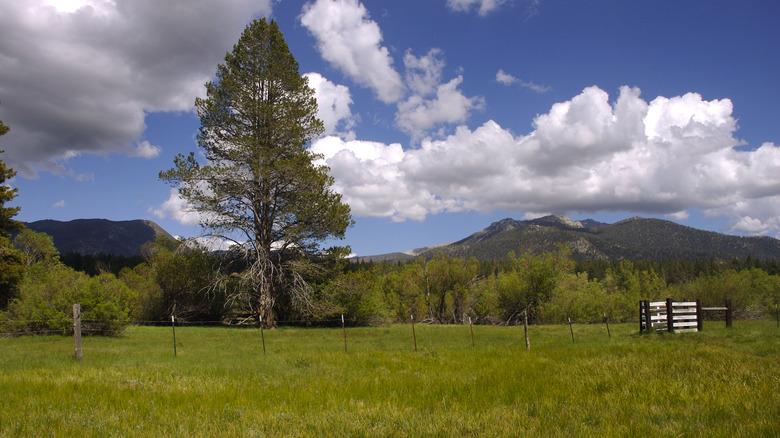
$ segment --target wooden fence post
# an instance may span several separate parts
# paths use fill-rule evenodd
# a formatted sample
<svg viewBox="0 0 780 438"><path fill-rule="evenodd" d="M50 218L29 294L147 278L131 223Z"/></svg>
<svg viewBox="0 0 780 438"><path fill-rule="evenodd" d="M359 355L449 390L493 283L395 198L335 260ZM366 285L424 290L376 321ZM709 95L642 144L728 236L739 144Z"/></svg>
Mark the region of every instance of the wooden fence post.
<svg viewBox="0 0 780 438"><path fill-rule="evenodd" d="M639 304L639 329L640 327L639 333L641 334L643 333L645 329L644 314L644 301L640 299Z"/></svg>
<svg viewBox="0 0 780 438"><path fill-rule="evenodd" d="M696 299L696 313L697 327L697 331L701 332L703 329L703 317L702 312L701 303L700 299Z"/></svg>
<svg viewBox="0 0 780 438"><path fill-rule="evenodd" d="M343 313L341 316L342 328L344 341L344 345L345 353L347 352L347 340L345 328L345 321Z"/></svg>
<svg viewBox="0 0 780 438"><path fill-rule="evenodd" d="M475 345L474 338L472 321L470 316L468 317L469 323L471 336L472 346L473 348Z"/></svg>
<svg viewBox="0 0 780 438"><path fill-rule="evenodd" d="M574 343L575 341L573 331L573 327L572 322L570 317L567 317L568 321L568 325L570 326L570 329L572 341Z"/></svg>
<svg viewBox="0 0 780 438"><path fill-rule="evenodd" d="M263 351L265 357L266 354L266 348L264 340L263 324L262 319L262 315L259 315L259 323L261 332L261 336Z"/></svg>
<svg viewBox="0 0 780 438"><path fill-rule="evenodd" d="M672 300L671 298L667 298L666 302L667 318L667 328L668 332L673 333L674 331L673 320L674 322L673 311L673 305Z"/></svg>
<svg viewBox="0 0 780 438"><path fill-rule="evenodd" d="M527 312L528 314L528 309L527 309L523 312L524 316L524 330L526 349L529 350L530 348L530 340L528 330L528 317Z"/></svg>
<svg viewBox="0 0 780 438"><path fill-rule="evenodd" d="M411 320L413 332L414 347L416 353L417 351L416 333L415 331L414 318L412 314L411 316Z"/></svg>
<svg viewBox="0 0 780 438"><path fill-rule="evenodd" d="M645 308L646 324L646 328L648 333L651 333L653 328L651 313L650 307L650 303L649 299L644 301Z"/></svg>
<svg viewBox="0 0 780 438"><path fill-rule="evenodd" d="M732 304L731 299L726 299L725 303L726 309L726 327L729 328L732 326Z"/></svg>
<svg viewBox="0 0 780 438"><path fill-rule="evenodd" d="M650 301L648 300L644 300L645 322L645 328L647 333L651 333L653 328L650 307Z"/></svg>
<svg viewBox="0 0 780 438"><path fill-rule="evenodd" d="M73 304L73 317L74 321L73 325L74 329L75 356L75 358L78 362L82 360L81 323L81 317L80 304Z"/></svg>
<svg viewBox="0 0 780 438"><path fill-rule="evenodd" d="M173 336L173 345L174 355L176 358L177 354L176 344L175 329L175 317L172 313L171 316L171 317Z"/></svg>

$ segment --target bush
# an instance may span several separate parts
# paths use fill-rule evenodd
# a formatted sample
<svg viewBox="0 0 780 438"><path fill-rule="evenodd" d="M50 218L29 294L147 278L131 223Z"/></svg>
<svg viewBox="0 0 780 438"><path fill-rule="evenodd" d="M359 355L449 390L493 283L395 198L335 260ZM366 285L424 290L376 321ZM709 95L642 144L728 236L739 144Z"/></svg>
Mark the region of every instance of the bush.
<svg viewBox="0 0 780 438"><path fill-rule="evenodd" d="M81 303L82 332L86 335L117 335L129 324L129 307L135 298L134 294L126 285L111 274L103 274L91 278L83 273L75 271L60 264L47 264L39 263L31 266L20 288L19 298L12 300L2 318L4 331L17 334L33 334L56 333L68 335L73 333L72 304Z"/></svg>
<svg viewBox="0 0 780 438"><path fill-rule="evenodd" d="M369 271L360 271L340 275L324 288L324 301L331 304L323 314L318 316L328 319L337 319L342 314L349 320L361 325L375 326L384 324L389 321L388 311L384 307L381 294L375 284L376 277Z"/></svg>
<svg viewBox="0 0 780 438"><path fill-rule="evenodd" d="M123 267L118 276L136 295L136 299L130 311L130 317L133 321L141 323L158 321L166 317L166 304L162 289L155 280L154 273L151 267L145 263L139 265L132 269Z"/></svg>
<svg viewBox="0 0 780 438"><path fill-rule="evenodd" d="M190 322L214 322L223 320L231 309L226 303L225 293L213 291L211 279L218 268L218 260L209 253L207 249L190 242L181 242L161 237L143 247L145 264L137 266L132 272L124 271L120 276L135 289L139 291L140 298L134 311L134 316L145 321L168 321L173 313L178 320Z"/></svg>

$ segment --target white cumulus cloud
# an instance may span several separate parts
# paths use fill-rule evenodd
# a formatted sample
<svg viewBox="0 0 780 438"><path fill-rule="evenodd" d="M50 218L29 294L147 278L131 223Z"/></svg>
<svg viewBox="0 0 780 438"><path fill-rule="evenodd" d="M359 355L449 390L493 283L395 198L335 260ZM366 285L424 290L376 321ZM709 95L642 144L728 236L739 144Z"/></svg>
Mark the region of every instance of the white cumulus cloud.
<svg viewBox="0 0 780 438"><path fill-rule="evenodd" d="M329 166L333 175L338 175L333 189L343 194L345 202L349 204L354 214L361 216L372 216L391 217L396 220L403 220L407 218L422 220L428 213L441 211L435 199L429 194L419 192L404 176L399 170L405 155L402 145L395 143L387 145L381 143L356 140L348 141L333 136L322 138L314 142L311 148L312 152L323 155L325 163Z"/></svg>
<svg viewBox="0 0 780 438"><path fill-rule="evenodd" d="M607 92L592 86L570 100L553 105L550 111L535 118L533 132L518 137L491 120L473 130L461 125L454 133L440 140L424 140L418 149L404 149L398 144L385 144L326 137L315 142L311 149L324 155L338 188L357 216L391 217L395 220L418 219L444 211L464 211L574 212L591 213L614 211L633 211L685 219L688 210L696 208L708 215L730 218L733 231L751 233L779 233L780 221L780 147L768 142L753 151L736 148L743 143L735 136L736 124L730 99L708 101L694 93L669 98L659 97L648 102L641 98L638 88L622 87L616 101L611 103Z"/></svg>
<svg viewBox="0 0 780 438"><path fill-rule="evenodd" d="M186 225L199 225L201 222L201 216L191 208L185 200L179 196L178 189L170 189L169 198L161 204L159 208L149 210L150 213L161 219L171 218L180 223Z"/></svg>
<svg viewBox="0 0 780 438"><path fill-rule="evenodd" d="M136 144L134 148L126 154L132 157L137 157L149 159L157 157L161 153L161 149L159 146L155 146L144 140Z"/></svg>
<svg viewBox="0 0 780 438"><path fill-rule="evenodd" d="M426 55L419 57L414 56L409 49L405 54L404 59L404 63L406 70L406 75L405 79L408 87L415 94L422 95L426 95L434 93L437 87L441 82L442 72L446 62L442 59L443 53L438 47L430 50Z"/></svg>
<svg viewBox="0 0 780 438"><path fill-rule="evenodd" d="M442 50L434 48L424 55L416 58L408 49L404 57L405 75L403 79L393 67L393 60L388 49L382 45L382 34L379 25L371 19L365 6L356 0L317 0L304 5L300 20L317 41L317 47L322 57L357 83L374 91L378 99L385 103L397 103L396 126L411 136L414 143L442 125L465 122L473 109L483 108L484 102L481 97L466 97L459 88L464 79L461 75L442 84L442 74L445 63Z"/></svg>
<svg viewBox="0 0 780 438"><path fill-rule="evenodd" d="M23 175L32 176L42 170L68 174L63 160L84 153L118 153L149 158L159 152L156 147L139 141L145 129L145 113L158 111L187 111L192 109L195 96L203 94L203 85L253 14L270 14L271 0L204 1L194 4L187 0L144 0L122 1L94 0L55 1L51 0L0 0L0 100L0 116L13 130L2 139L8 163Z"/></svg>
<svg viewBox="0 0 780 438"><path fill-rule="evenodd" d="M396 115L396 125L405 132L411 135L414 142L421 138L430 130L442 124L464 123L468 118L472 110L479 109L484 106L484 100L480 97L466 97L459 88L463 80L463 76L458 76L445 83L441 83L442 79L442 72L445 64L442 58L443 53L438 49L432 49L425 55L417 58L408 50L404 58L404 62L406 69L406 81L413 94L404 101L399 103Z"/></svg>
<svg viewBox="0 0 780 438"><path fill-rule="evenodd" d="M309 86L315 90L315 95L318 105L317 117L322 121L325 127L324 135L339 134L339 128L348 131L354 126L355 121L349 106L353 103L348 86L335 84L318 73L307 73L303 75L308 78ZM351 136L348 132L345 136Z"/></svg>
<svg viewBox="0 0 780 438"><path fill-rule="evenodd" d="M356 0L317 0L314 2L305 4L300 18L301 22L317 40L317 47L324 59L361 85L372 89L380 100L386 103L394 103L404 95L404 86L400 76L392 66L393 61L388 49L382 45L382 35L378 24L370 18L367 9Z"/></svg>
<svg viewBox="0 0 780 438"><path fill-rule="evenodd" d="M437 86L435 95L429 99L419 95L413 95L405 101L399 104L396 116L396 123L399 128L411 135L413 139L419 138L432 128L440 124L462 123L467 120L472 110L481 108L485 104L481 97L467 97L457 88L463 81L463 76L459 76L446 83Z"/></svg>

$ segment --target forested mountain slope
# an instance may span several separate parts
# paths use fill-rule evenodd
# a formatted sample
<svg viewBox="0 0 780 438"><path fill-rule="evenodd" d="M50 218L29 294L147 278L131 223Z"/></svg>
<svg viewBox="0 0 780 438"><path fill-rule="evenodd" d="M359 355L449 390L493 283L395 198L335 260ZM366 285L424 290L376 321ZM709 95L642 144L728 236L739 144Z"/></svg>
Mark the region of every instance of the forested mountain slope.
<svg viewBox="0 0 780 438"><path fill-rule="evenodd" d="M75 253L86 255L109 254L113 255L132 256L140 255L142 245L157 238L161 235L172 237L155 222L145 220L113 221L102 219L79 219L65 222L52 220L47 220L25 223L26 227L37 232L42 232L52 236L55 246L61 254Z"/></svg>

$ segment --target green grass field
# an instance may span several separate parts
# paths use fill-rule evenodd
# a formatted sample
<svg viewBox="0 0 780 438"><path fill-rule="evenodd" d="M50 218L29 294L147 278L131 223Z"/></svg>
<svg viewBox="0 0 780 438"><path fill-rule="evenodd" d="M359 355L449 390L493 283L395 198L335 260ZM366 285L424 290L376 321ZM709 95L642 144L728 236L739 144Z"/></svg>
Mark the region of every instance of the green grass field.
<svg viewBox="0 0 780 438"><path fill-rule="evenodd" d="M574 344L567 326L530 326L532 350L525 351L522 327L474 326L475 347L471 346L469 326L416 326L418 352L414 351L411 325L347 329L348 353L344 349L341 329L283 328L264 332L267 352L264 356L259 329L207 327L176 327L177 354L175 358L170 327L130 327L121 338L84 337L82 362L74 361L73 338L59 336L0 338L0 436L551 436L780 436L780 331L773 322L737 322L728 330L719 322L707 322L703 333L637 335L637 324L611 326L611 339L603 325L574 325Z"/></svg>

